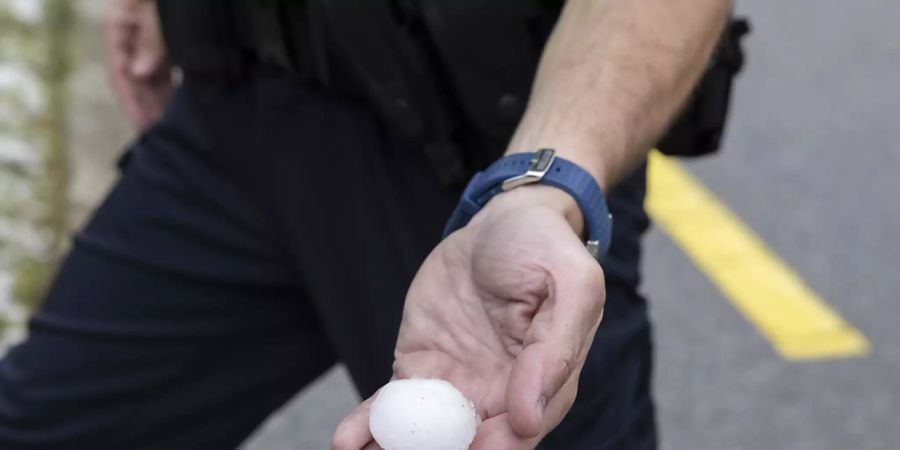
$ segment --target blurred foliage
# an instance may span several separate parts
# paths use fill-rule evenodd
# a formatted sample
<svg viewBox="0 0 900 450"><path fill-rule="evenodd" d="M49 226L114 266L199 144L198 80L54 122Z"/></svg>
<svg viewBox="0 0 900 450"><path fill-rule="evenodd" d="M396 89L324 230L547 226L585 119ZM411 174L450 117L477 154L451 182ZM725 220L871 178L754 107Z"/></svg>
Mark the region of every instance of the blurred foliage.
<svg viewBox="0 0 900 450"><path fill-rule="evenodd" d="M6 69L6 76L20 77L0 87L0 145L7 145L7 159L0 159L0 225L5 225L8 234L0 234L0 270L13 274L12 293L0 292L0 302L7 293L19 304L30 309L41 296L66 242L68 209L67 198L68 170L66 145L68 134L67 112L68 108L67 81L72 62L71 42L76 19L73 2L69 0L19 0L33 3L23 5L40 11L38 19L18 17L12 0L0 0L0 67ZM0 317L0 330L4 329L8 318Z"/></svg>
<svg viewBox="0 0 900 450"><path fill-rule="evenodd" d="M14 298L21 302L29 301L28 306L33 306L34 302L41 298L47 286L52 270L48 270L50 265L48 261L27 257L23 257L17 261L17 265L14 269L15 277L12 294Z"/></svg>
<svg viewBox="0 0 900 450"><path fill-rule="evenodd" d="M45 183L41 183L39 192L43 202L47 206L44 220L47 227L51 232L50 253L53 260L58 259L64 249L68 228L68 204L66 191L69 177L67 159L66 144L69 134L67 118L68 102L67 81L71 66L72 51L70 46L74 17L74 12L71 0L47 0L45 6L47 57L44 64L40 66L41 79L44 85L47 97L43 128L48 131L43 154Z"/></svg>

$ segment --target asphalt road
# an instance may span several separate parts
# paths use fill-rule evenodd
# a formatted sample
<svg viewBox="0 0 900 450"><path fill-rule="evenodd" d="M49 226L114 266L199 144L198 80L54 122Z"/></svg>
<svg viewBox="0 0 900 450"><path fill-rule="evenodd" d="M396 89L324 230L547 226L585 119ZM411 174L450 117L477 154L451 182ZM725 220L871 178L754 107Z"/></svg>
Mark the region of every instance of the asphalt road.
<svg viewBox="0 0 900 450"><path fill-rule="evenodd" d="M900 125L896 109L900 102L900 27L896 27L900 4L893 0L754 0L741 3L738 10L753 18L755 32L747 43L749 63L738 85L730 129L723 152L716 157L687 164L688 168L738 215L847 321L863 332L871 344L871 353L863 358L793 362L785 361L663 233L654 229L646 239L644 289L651 301L657 343L655 385L663 450L894 450L900 447L900 339L900 301L900 245L894 235L900 227ZM85 213L113 180L112 162L129 133L104 84L97 22L103 2L80 0L79 7L88 16L79 45L85 59L74 75L72 139L74 171L73 202ZM244 446L244 450L324 450L335 425L357 400L339 368L302 393L268 421Z"/></svg>
<svg viewBox="0 0 900 450"><path fill-rule="evenodd" d="M870 340L872 352L863 358L800 362L784 361L667 237L655 229L646 240L644 290L651 299L657 346L655 386L663 450L842 450L847 449L890 450L900 448L900 343L900 298L900 248L895 231L900 229L900 119L896 110L900 102L900 29L900 3L891 0L811 1L752 0L738 4L738 10L752 18L755 31L747 43L749 62L738 86L731 126L722 155L688 164L689 169L769 244L817 293ZM335 424L355 403L343 372L337 370L300 395L263 427L244 449L324 449Z"/></svg>

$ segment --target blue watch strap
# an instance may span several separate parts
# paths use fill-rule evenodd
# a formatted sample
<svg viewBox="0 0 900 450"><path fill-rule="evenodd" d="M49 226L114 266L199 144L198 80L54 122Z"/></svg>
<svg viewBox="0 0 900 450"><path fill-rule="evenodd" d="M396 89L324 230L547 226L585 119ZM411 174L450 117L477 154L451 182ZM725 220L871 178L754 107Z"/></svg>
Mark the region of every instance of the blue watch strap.
<svg viewBox="0 0 900 450"><path fill-rule="evenodd" d="M468 184L458 205L447 224L444 231L445 236L462 227L494 196L501 192L523 184L538 183L556 187L570 194L576 201L583 214L590 244L596 245L595 254L597 258L606 253L610 245L612 223L602 191L592 176L579 166L562 158L555 157L553 150L545 149L538 152L514 154L503 158L495 162L484 171L476 174Z"/></svg>

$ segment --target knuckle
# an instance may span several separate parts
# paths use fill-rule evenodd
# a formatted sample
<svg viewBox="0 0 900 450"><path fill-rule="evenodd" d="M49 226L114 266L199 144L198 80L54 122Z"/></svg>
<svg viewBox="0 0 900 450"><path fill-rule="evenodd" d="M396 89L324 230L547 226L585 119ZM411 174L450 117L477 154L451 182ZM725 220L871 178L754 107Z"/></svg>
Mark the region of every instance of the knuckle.
<svg viewBox="0 0 900 450"><path fill-rule="evenodd" d="M571 266L568 270L571 274L573 282L588 289L603 289L604 285L604 275L601 267L593 258L585 261L579 261Z"/></svg>
<svg viewBox="0 0 900 450"><path fill-rule="evenodd" d="M601 290L605 288L605 281L603 272L601 266L592 260L590 264L585 268L585 273L584 275L586 284L593 289Z"/></svg>
<svg viewBox="0 0 900 450"><path fill-rule="evenodd" d="M599 310L603 308L605 300L605 281L603 272L599 264L592 260L585 264L581 264L573 265L568 272L570 285L586 295L578 295L582 300L590 303L592 313L599 314Z"/></svg>

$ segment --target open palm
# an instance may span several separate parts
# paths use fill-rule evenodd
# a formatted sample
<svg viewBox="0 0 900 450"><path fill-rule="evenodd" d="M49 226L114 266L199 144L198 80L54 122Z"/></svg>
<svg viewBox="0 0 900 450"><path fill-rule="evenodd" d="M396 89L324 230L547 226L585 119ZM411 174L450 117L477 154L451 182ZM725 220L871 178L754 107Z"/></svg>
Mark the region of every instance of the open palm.
<svg viewBox="0 0 900 450"><path fill-rule="evenodd" d="M578 376L602 313L604 290L602 272L555 204L540 203L549 199L569 201L561 191L530 191L515 195L511 192L495 198L465 227L444 240L423 263L408 292L395 353L394 374L396 378L422 377L447 379L472 400L483 420L471 449L530 449L561 420L575 399ZM368 432L368 400L341 424L335 437L334 449L345 450L377 448Z"/></svg>

